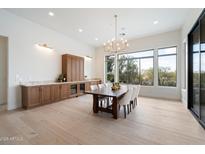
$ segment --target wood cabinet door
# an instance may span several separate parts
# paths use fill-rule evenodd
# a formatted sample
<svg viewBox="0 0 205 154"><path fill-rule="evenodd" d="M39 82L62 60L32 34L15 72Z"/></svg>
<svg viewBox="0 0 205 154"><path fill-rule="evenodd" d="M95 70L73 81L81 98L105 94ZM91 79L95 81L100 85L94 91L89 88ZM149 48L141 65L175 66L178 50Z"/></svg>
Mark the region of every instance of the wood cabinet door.
<svg viewBox="0 0 205 154"><path fill-rule="evenodd" d="M80 84L77 84L77 95L81 94L80 93Z"/></svg>
<svg viewBox="0 0 205 154"><path fill-rule="evenodd" d="M51 88L51 98L52 102L53 102L61 100L61 89L59 85L53 85Z"/></svg>
<svg viewBox="0 0 205 154"><path fill-rule="evenodd" d="M90 82L86 82L85 85L85 91L89 91L90 89Z"/></svg>
<svg viewBox="0 0 205 154"><path fill-rule="evenodd" d="M80 58L80 71L79 69L80 77L80 81L84 80L84 58Z"/></svg>
<svg viewBox="0 0 205 154"><path fill-rule="evenodd" d="M71 60L72 62L71 66L72 64L72 70L71 77L71 81L76 81L76 68L77 70L76 63L76 57L74 56L73 55Z"/></svg>
<svg viewBox="0 0 205 154"><path fill-rule="evenodd" d="M36 87L29 87L28 90L28 99L27 102L28 100L27 104L29 108L30 107L36 106L41 104L40 88L39 86L34 86Z"/></svg>
<svg viewBox="0 0 205 154"><path fill-rule="evenodd" d="M79 57L76 57L76 62L75 60L76 66L76 71L75 69L76 77L76 81L79 81L80 79L80 61Z"/></svg>
<svg viewBox="0 0 205 154"><path fill-rule="evenodd" d="M61 99L65 99L68 98L69 94L69 85L67 84L63 85L61 85Z"/></svg>
<svg viewBox="0 0 205 154"><path fill-rule="evenodd" d="M41 102L42 104L46 104L51 103L51 86L42 86L41 88L40 86L41 94Z"/></svg>
<svg viewBox="0 0 205 154"><path fill-rule="evenodd" d="M71 57L73 56L66 54L62 56L62 74L66 76L67 81L71 81L72 79L72 58Z"/></svg>
<svg viewBox="0 0 205 154"><path fill-rule="evenodd" d="M71 81L72 79L72 61L71 56L67 56L67 64L66 62L67 66L66 74L68 75L66 75L67 79L67 81Z"/></svg>

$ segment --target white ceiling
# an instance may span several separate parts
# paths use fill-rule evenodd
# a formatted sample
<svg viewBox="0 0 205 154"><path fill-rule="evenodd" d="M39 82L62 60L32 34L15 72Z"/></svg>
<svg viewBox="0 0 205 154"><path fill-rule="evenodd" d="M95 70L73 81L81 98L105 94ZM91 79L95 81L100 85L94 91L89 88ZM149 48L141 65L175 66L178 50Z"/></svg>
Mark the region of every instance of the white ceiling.
<svg viewBox="0 0 205 154"><path fill-rule="evenodd" d="M75 39L83 42L89 45L96 47L101 45L109 39L113 38L114 34L114 14L118 14L118 31L120 32L122 27L124 27L127 34L125 38L130 39L137 38L155 34L173 30L178 29L182 26L189 14L193 9L138 9L76 9L50 9L7 9L6 10L35 22L42 25L69 36ZM48 15L49 10L56 14L52 17ZM156 19L160 22L155 25L153 23ZM77 32L79 28L83 29L82 33ZM96 36L99 40L97 41L95 40Z"/></svg>

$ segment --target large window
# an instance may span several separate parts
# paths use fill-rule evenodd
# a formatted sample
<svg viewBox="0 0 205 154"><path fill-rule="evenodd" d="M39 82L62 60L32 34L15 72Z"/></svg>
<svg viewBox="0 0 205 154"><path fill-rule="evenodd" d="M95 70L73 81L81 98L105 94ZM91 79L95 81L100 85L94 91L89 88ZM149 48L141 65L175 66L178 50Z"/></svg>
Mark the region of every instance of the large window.
<svg viewBox="0 0 205 154"><path fill-rule="evenodd" d="M154 78L153 69L153 57L154 59L153 53L154 51L152 50L148 50L150 51L138 52L126 54L121 54L118 56L118 60L119 78L119 82L130 84L134 84L149 85L149 86L153 85L153 76Z"/></svg>
<svg viewBox="0 0 205 154"><path fill-rule="evenodd" d="M108 82L114 82L115 72L115 56L113 55L108 55L110 56L105 56L105 80Z"/></svg>
<svg viewBox="0 0 205 154"><path fill-rule="evenodd" d="M161 86L171 86L176 87L176 69L176 55L177 48L175 47L169 47L171 48L167 48L159 49L158 52L158 84Z"/></svg>

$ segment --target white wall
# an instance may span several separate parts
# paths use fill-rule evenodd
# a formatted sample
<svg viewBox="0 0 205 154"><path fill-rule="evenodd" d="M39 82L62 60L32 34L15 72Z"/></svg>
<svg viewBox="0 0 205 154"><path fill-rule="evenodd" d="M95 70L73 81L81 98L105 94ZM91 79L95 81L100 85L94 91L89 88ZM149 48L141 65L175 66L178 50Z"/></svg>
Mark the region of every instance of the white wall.
<svg viewBox="0 0 205 154"><path fill-rule="evenodd" d="M8 77L8 109L14 109L21 106L21 92L19 84L20 79L22 82L33 81L54 81L61 72L61 54L67 53L82 56L89 56L94 57L94 49L84 44L70 38L62 34L34 23L30 21L12 14L4 10L0 9L0 21L1 19L0 28L0 35L7 36L9 40L8 45L9 50L8 57L9 64L8 69L9 74ZM85 62L85 74L89 78L93 78L92 66L93 68L93 61L91 60ZM35 46L36 43L46 43L51 46L56 50L52 52L45 50L40 49Z"/></svg>
<svg viewBox="0 0 205 154"><path fill-rule="evenodd" d="M152 87L147 87L145 86L141 88L140 94L141 96L145 96L163 98L171 99L180 100L181 94L181 72L180 74L181 69L180 65L181 47L181 31L179 30L175 30L177 31L168 32L161 34L156 35L142 38L136 39L129 41L130 46L128 50L125 52L143 51L141 50L155 49L155 51L159 48L174 46L177 46L178 51L177 60L178 67L177 68L178 73L177 74L177 87L175 88L160 87L156 84ZM104 56L109 53L104 52L102 47L98 47L100 48L96 48L96 53L95 58L96 56L96 60L95 67L96 77L103 79L104 79ZM157 79L157 73L155 73L155 79ZM157 62L153 65L157 66Z"/></svg>
<svg viewBox="0 0 205 154"><path fill-rule="evenodd" d="M181 52L182 50L181 69L181 84L182 90L181 88L182 93L181 98L182 102L187 106L187 83L188 85L187 78L187 51L187 38L188 34L193 26L197 19L200 15L203 10L203 8L199 8L197 9L193 9L193 11L189 13L188 17L185 22L182 28L181 39L182 48ZM186 46L182 45L185 44Z"/></svg>
<svg viewBox="0 0 205 154"><path fill-rule="evenodd" d="M0 105L2 104L6 104L7 102L7 44L8 46L7 41L8 41L6 37L4 37L0 36Z"/></svg>

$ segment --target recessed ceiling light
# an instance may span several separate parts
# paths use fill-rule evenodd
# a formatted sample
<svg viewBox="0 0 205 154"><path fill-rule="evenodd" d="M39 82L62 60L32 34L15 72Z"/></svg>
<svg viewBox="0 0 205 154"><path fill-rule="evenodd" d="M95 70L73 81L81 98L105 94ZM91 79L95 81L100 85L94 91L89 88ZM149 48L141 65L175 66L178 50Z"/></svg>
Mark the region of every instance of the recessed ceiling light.
<svg viewBox="0 0 205 154"><path fill-rule="evenodd" d="M159 23L159 21L157 20L152 23L155 24L155 25Z"/></svg>
<svg viewBox="0 0 205 154"><path fill-rule="evenodd" d="M98 41L98 38L95 38L96 41Z"/></svg>
<svg viewBox="0 0 205 154"><path fill-rule="evenodd" d="M78 30L79 32L83 32L83 29L79 28Z"/></svg>
<svg viewBox="0 0 205 154"><path fill-rule="evenodd" d="M50 16L54 16L54 13L53 12L49 12L48 15Z"/></svg>

